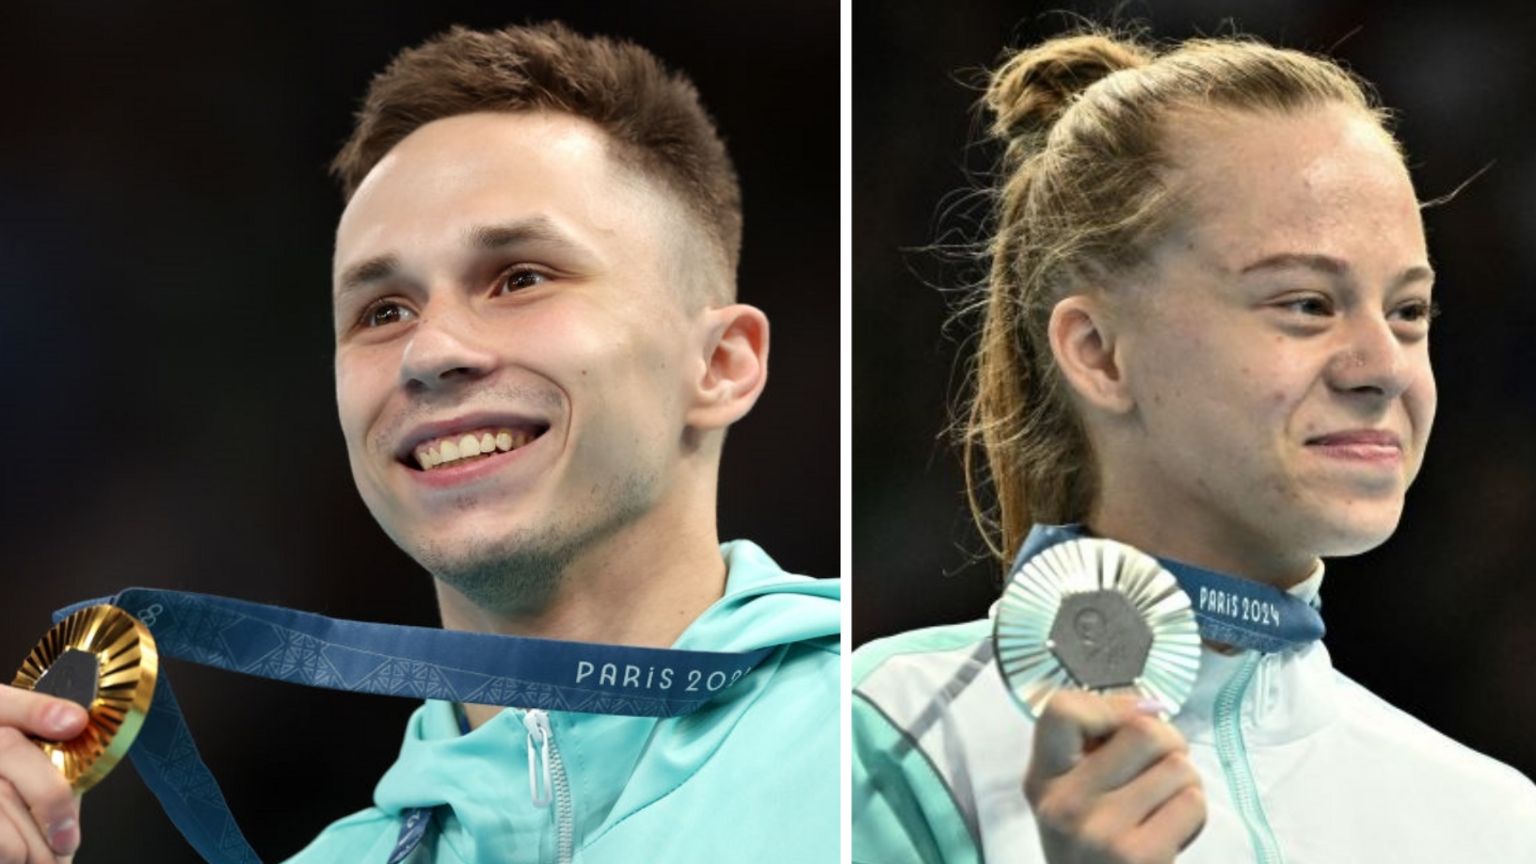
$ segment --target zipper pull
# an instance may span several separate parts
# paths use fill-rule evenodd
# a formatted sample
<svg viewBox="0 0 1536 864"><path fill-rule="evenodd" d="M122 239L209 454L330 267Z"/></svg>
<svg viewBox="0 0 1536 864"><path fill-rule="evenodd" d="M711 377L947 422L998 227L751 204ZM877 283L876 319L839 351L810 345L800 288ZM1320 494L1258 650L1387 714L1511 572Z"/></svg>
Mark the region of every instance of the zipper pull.
<svg viewBox="0 0 1536 864"><path fill-rule="evenodd" d="M1282 660L1280 654L1264 654L1261 659L1255 696L1255 704L1251 719L1253 728L1259 728L1280 702L1279 684L1278 680L1279 666Z"/></svg>
<svg viewBox="0 0 1536 864"><path fill-rule="evenodd" d="M552 782L550 760L550 749L552 738L552 733L546 713L539 709L530 709L524 714L523 721L527 734L526 743L529 772L530 796L533 804L541 807L548 806L552 800ZM539 781L542 773L542 794Z"/></svg>

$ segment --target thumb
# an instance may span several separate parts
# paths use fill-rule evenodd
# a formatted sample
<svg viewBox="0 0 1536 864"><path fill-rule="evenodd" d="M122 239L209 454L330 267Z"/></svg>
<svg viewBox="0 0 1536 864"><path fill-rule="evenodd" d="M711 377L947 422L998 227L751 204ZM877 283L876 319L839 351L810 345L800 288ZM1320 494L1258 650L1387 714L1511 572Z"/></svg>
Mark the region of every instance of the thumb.
<svg viewBox="0 0 1536 864"><path fill-rule="evenodd" d="M1097 742L1109 736L1125 722L1137 715L1157 715L1168 710L1159 703L1132 695L1106 696L1084 691L1063 690L1052 697L1037 722L1034 737L1034 751L1029 773L1039 780L1046 780L1069 772Z"/></svg>
<svg viewBox="0 0 1536 864"><path fill-rule="evenodd" d="M64 741L74 738L84 731L88 718L86 710L72 701L12 686L0 686L0 726L14 727L35 736L56 741Z"/></svg>

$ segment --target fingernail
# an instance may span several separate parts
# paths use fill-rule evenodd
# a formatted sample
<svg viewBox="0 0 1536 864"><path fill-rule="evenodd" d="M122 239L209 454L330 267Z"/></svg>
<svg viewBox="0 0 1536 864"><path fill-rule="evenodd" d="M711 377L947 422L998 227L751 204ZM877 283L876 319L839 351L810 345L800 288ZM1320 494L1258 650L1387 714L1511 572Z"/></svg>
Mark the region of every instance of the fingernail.
<svg viewBox="0 0 1536 864"><path fill-rule="evenodd" d="M73 727L79 711L77 707L65 704L55 704L48 708L45 716L47 725L58 733L64 733Z"/></svg>
<svg viewBox="0 0 1536 864"><path fill-rule="evenodd" d="M1154 699L1141 699L1136 705L1136 710L1140 713L1148 715L1157 716L1169 713L1169 709L1165 704L1158 700Z"/></svg>
<svg viewBox="0 0 1536 864"><path fill-rule="evenodd" d="M77 822L72 817L60 821L49 827L50 846L57 855L70 855L74 853L79 845L80 835Z"/></svg>

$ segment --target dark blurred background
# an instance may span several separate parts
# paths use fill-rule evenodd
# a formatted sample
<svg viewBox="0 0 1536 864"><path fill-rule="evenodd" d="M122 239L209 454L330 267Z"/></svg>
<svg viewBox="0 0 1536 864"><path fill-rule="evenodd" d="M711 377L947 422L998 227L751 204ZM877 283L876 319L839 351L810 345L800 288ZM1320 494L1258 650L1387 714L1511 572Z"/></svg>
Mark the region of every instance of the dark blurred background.
<svg viewBox="0 0 1536 864"><path fill-rule="evenodd" d="M219 593L351 618L430 625L438 621L429 579L378 530L353 488L334 410L329 252L342 201L324 166L345 137L368 80L397 52L457 22L480 28L559 16L579 30L628 36L692 76L721 127L741 173L747 215L740 296L766 310L773 322L772 379L758 407L730 436L722 470L721 537L751 537L791 570L827 576L838 570L838 13L831 2L590 4L469 2L278 4L263 2L27 2L0 9L0 76L7 103L0 129L0 508L0 655L17 664L47 627L50 609L135 584ZM290 856L330 821L369 805L374 783L394 758L412 702L270 683L172 662L167 665L195 734L248 836L265 861ZM196 861L132 770L124 766L84 802L82 863Z"/></svg>
<svg viewBox="0 0 1536 864"><path fill-rule="evenodd" d="M1378 86L1384 102L1401 113L1400 133L1421 200L1445 194L1494 159L1494 166L1450 203L1424 213L1443 314L1436 324L1431 348L1440 390L1439 415L1426 462L1396 536L1370 555L1329 561L1324 593L1329 647L1337 667L1383 697L1476 749L1536 776L1536 495L1536 363L1530 348L1536 320L1536 147L1536 30L1525 7L1512 4L1157 0L1120 4L1120 20L1141 19L1165 40L1232 32L1228 22L1279 45L1333 54ZM1004 47L1032 44L1072 26L1063 9L1110 21L1111 4L955 1L950 3L860 4L855 11L853 128L854 272L854 641L984 616L1001 582L968 518L956 451L941 432L960 378L955 358L963 331L942 329L955 290L984 274L921 247L975 238L976 212L965 193L998 155L991 146L974 146L976 71L996 64Z"/></svg>

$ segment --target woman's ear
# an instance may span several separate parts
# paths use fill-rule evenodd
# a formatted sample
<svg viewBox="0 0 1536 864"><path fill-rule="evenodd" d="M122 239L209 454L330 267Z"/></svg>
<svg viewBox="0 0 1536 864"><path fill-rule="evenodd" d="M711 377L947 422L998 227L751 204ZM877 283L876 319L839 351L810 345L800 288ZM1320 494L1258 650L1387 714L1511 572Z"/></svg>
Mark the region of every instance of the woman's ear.
<svg viewBox="0 0 1536 864"><path fill-rule="evenodd" d="M1135 405L1120 358L1121 346L1113 317L1094 296L1079 294L1060 300L1053 309L1048 325L1048 338L1057 364L1072 390L1088 404L1110 413L1121 414L1129 412Z"/></svg>
<svg viewBox="0 0 1536 864"><path fill-rule="evenodd" d="M769 322L761 310L747 304L734 304L704 312L706 333L702 374L695 383L692 404L685 419L690 426L707 430L727 427L747 414L756 402L766 383L769 345Z"/></svg>

